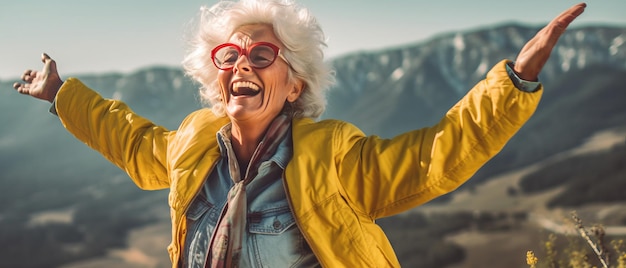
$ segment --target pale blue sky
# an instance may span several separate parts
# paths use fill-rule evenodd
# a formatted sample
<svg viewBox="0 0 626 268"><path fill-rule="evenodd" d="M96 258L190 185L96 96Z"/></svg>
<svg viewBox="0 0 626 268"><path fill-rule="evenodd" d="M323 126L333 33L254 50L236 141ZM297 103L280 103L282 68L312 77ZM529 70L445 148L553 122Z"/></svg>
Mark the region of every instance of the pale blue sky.
<svg viewBox="0 0 626 268"><path fill-rule="evenodd" d="M128 72L156 64L172 66L178 66L183 56L184 46L183 36L187 23L197 15L200 6L215 4L216 0L157 1L153 0L61 0L57 1L41 0L14 0L0 4L0 79L16 78L27 68L40 68L39 54L45 51L57 60L61 74L65 77L74 74L113 72ZM476 0L472 1L450 0L429 1L421 0L300 0L302 4L308 7L321 23L329 39L327 56L332 57L360 50L373 50L422 41L441 33L471 29L511 21L539 25L547 22L563 10L581 0ZM606 24L626 26L626 0L589 0L587 11L572 25L576 27L593 24Z"/></svg>

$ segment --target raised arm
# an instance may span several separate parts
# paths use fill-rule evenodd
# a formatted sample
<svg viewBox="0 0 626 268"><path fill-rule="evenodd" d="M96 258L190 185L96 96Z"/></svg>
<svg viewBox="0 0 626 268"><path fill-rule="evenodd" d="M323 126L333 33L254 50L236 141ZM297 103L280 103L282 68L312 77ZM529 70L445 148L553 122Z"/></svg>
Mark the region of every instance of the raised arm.
<svg viewBox="0 0 626 268"><path fill-rule="evenodd" d="M516 89L514 84L505 68L506 61L502 60L490 71L484 80L480 82L444 116L438 124L432 127L405 133L388 140L372 137L365 139L354 139L352 135L343 139L358 141L342 159L339 171L342 182L348 200L364 213L373 218L390 216L426 202L431 199L454 190L472 176L475 172L500 151L508 141L532 115L540 100L542 91L531 93ZM538 75L545 64L559 38L569 24L584 11L586 4L578 4L563 12L542 29L521 49L513 69L519 78L529 81L536 81Z"/></svg>
<svg viewBox="0 0 626 268"><path fill-rule="evenodd" d="M43 67L41 71L26 70L22 75L22 82L14 83L14 88L20 93L51 102L55 102L54 111L65 128L77 138L99 153L121 169L128 173L139 188L151 190L167 188L170 184L166 169L167 147L173 132L164 127L158 126L149 120L136 114L123 102L104 98L75 78L69 78L65 81L61 80L55 62L45 52L42 56Z"/></svg>

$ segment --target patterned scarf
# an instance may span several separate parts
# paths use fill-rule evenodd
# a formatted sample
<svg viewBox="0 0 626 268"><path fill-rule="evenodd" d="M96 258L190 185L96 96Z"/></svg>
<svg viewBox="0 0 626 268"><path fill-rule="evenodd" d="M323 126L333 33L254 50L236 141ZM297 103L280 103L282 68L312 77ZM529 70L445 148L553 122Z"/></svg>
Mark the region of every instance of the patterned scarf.
<svg viewBox="0 0 626 268"><path fill-rule="evenodd" d="M246 187L258 173L258 167L261 162L268 159L273 156L280 142L288 131L291 121L291 117L283 114L281 114L271 123L264 137L257 147L251 158L245 177L243 179L230 177L235 184L229 191L227 197L227 203L222 212L220 219L209 244L209 250L210 264L208 261L205 266L213 268L234 267L238 267L242 248L242 238L246 228L247 206Z"/></svg>

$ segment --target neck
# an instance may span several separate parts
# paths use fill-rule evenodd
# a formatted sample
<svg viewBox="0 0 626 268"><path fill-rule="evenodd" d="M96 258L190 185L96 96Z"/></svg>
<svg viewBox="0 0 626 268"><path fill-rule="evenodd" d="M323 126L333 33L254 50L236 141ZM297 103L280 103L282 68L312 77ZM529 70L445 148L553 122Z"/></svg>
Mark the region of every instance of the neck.
<svg viewBox="0 0 626 268"><path fill-rule="evenodd" d="M231 138L233 149L239 163L240 169L245 171L255 151L262 139L268 127L271 122L257 123L248 124L236 121L232 121Z"/></svg>

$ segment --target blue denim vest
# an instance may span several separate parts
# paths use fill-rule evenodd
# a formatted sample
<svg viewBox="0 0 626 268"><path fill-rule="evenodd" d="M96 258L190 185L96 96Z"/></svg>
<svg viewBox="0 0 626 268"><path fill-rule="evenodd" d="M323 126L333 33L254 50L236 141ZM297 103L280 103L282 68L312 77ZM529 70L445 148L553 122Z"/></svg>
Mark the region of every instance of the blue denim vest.
<svg viewBox="0 0 626 268"><path fill-rule="evenodd" d="M294 217L287 200L282 178L283 171L292 156L291 129L279 145L275 154L260 165L258 175L246 187L248 202L247 231L243 236L243 246L240 267L320 267L319 263L296 225ZM218 161L198 194L194 199L186 213L188 229L182 261L183 267L204 267L207 251L212 234L221 214L222 209L225 205L227 193L233 185L229 170L229 161L237 161L229 158L228 150L233 150L230 141L230 124L217 133L217 138L222 156Z"/></svg>

